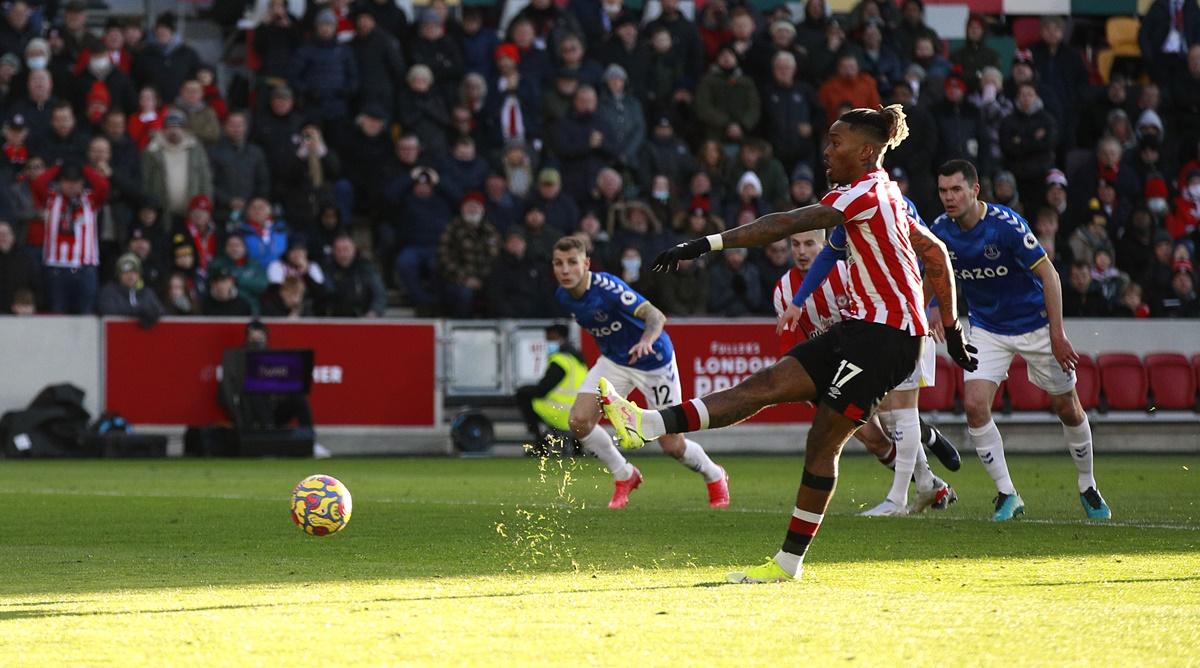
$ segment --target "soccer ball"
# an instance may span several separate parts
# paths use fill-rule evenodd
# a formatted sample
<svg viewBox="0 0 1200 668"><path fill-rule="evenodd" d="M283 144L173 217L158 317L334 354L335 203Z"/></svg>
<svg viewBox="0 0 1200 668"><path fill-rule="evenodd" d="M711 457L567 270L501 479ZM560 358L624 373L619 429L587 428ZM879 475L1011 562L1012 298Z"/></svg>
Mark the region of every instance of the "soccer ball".
<svg viewBox="0 0 1200 668"><path fill-rule="evenodd" d="M335 533L344 528L350 519L352 511L352 501L350 493L345 485L333 477L324 475L312 475L299 482L293 491L291 515L293 522L310 535L323 536Z"/></svg>

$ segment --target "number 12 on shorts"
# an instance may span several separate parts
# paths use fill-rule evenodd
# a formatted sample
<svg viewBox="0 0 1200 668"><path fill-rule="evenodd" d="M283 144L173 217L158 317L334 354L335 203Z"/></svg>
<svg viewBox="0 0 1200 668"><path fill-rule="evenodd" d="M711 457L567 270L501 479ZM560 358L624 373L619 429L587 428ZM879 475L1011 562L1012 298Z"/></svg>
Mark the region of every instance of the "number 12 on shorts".
<svg viewBox="0 0 1200 668"><path fill-rule="evenodd" d="M839 388L843 387L850 380L862 372L862 368L846 360L842 360L832 380L832 384Z"/></svg>

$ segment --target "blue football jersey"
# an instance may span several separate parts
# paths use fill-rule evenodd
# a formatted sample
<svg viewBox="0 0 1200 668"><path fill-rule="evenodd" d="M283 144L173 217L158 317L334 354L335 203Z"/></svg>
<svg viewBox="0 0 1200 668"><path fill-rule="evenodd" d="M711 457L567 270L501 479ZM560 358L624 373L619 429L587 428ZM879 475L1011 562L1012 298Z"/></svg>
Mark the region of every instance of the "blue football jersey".
<svg viewBox="0 0 1200 668"><path fill-rule="evenodd" d="M970 324L986 331L1003 335L1019 335L1039 329L1048 324L1042 282L1031 270L1041 262L1047 261L1046 253L1027 223L1019 214L1004 206L987 203L985 214L976 226L967 232L945 214L936 219L931 229L945 244L951 258L956 279L961 285L967 301Z"/></svg>
<svg viewBox="0 0 1200 668"><path fill-rule="evenodd" d="M573 298L567 290L561 287L557 288L555 295L558 302L576 321L584 330L593 336L602 354L615 363L642 370L653 370L670 363L673 355L672 343L665 330L654 343L652 355L644 356L632 365L628 363L631 349L639 342L645 330L645 321L635 315L636 310L647 300L618 277L602 272L591 272L585 280L589 281L587 291L578 299Z"/></svg>

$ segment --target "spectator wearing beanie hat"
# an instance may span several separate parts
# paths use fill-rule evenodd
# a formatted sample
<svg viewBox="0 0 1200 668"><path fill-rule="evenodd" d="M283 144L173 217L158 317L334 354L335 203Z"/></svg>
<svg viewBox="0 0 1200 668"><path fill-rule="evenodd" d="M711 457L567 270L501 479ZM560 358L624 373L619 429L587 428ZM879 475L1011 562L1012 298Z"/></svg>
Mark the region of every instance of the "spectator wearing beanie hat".
<svg viewBox="0 0 1200 668"><path fill-rule="evenodd" d="M697 118L703 126L707 137L728 142L740 142L759 122L761 110L757 87L751 79L741 72L739 55L730 43L719 48L714 64L704 76L696 90L695 111Z"/></svg>
<svg viewBox="0 0 1200 668"><path fill-rule="evenodd" d="M210 164L207 154L201 144L184 128L185 118L179 111L173 110L166 115L162 132L156 135L142 156L142 181L144 193L162 206L161 218L165 221L186 216L191 199L199 193L211 196L213 188Z"/></svg>
<svg viewBox="0 0 1200 668"><path fill-rule="evenodd" d="M468 318L482 315L482 304L477 300L499 254L500 246L500 235L495 226L486 219L485 198L479 191L470 191L462 200L458 215L445 230L439 240L437 251L438 268L444 281L445 303L453 317Z"/></svg>
<svg viewBox="0 0 1200 668"><path fill-rule="evenodd" d="M213 203L210 197L201 193L192 197L189 203L187 218L179 231L192 243L195 253L197 269L202 273L206 271L211 261L215 258L218 251L218 233L212 218L213 212Z"/></svg>
<svg viewBox="0 0 1200 668"><path fill-rule="evenodd" d="M935 105L932 112L938 126L938 152L935 164L941 165L952 159L964 159L973 162L982 176L992 173L990 138L979 108L966 97L967 84L957 71L945 79L943 99Z"/></svg>
<svg viewBox="0 0 1200 668"><path fill-rule="evenodd" d="M1200 169L1193 169L1186 176L1179 194L1175 199L1173 210L1166 218L1166 229L1173 239L1182 239L1187 236L1196 234L1200 223Z"/></svg>
<svg viewBox="0 0 1200 668"><path fill-rule="evenodd" d="M178 16L173 12L168 11L158 16L153 31L153 40L149 42L134 61L134 79L145 85L151 85L164 96L177 94L183 82L199 68L201 61L195 50L184 42L177 32Z"/></svg>
<svg viewBox="0 0 1200 668"><path fill-rule="evenodd" d="M359 84L357 67L350 47L338 41L336 36L338 21L336 14L329 8L319 11L315 20L315 33L313 39L299 48L293 57L288 82L291 88L307 103L306 107L324 125L327 133L349 116L349 104L358 91Z"/></svg>
<svg viewBox="0 0 1200 668"><path fill-rule="evenodd" d="M1045 184L1046 190L1045 203L1055 211L1060 218L1065 218L1068 202L1068 196L1067 192L1068 184L1065 174L1061 170L1054 168L1047 173Z"/></svg>
<svg viewBox="0 0 1200 668"><path fill-rule="evenodd" d="M515 44L506 41L497 47L495 55L497 75L487 96L483 113L485 126L491 130L491 142L496 145L505 145L511 142L530 143L541 137L541 115L540 82L523 72L521 64L526 57Z"/></svg>
<svg viewBox="0 0 1200 668"><path fill-rule="evenodd" d="M147 328L153 326L163 314L164 308L152 289L143 284L141 277L141 262L134 253L126 253L117 260L115 280L106 284L101 290L98 297L98 313L103 316L122 316L138 318L140 323Z"/></svg>

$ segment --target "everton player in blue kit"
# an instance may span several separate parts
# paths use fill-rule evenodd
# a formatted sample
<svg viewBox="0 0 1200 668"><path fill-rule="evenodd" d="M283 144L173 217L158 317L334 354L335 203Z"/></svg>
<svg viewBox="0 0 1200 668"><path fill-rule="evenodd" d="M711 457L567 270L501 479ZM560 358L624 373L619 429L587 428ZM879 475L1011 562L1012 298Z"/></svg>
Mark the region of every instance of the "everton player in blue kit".
<svg viewBox="0 0 1200 668"><path fill-rule="evenodd" d="M1063 423L1063 432L1078 473L1078 487L1083 508L1089 519L1109 519L1112 513L1098 491L1093 474L1093 452L1090 425L1076 393L1074 368L1079 358L1063 331L1061 285L1054 267L1024 218L1006 207L980 201L978 176L974 165L964 160L951 160L938 169L938 191L946 212L930 228L949 250L956 278L964 291L968 305L972 342L978 347L978 369L965 372L965 400L969 439L998 489L993 519L1002 522L1024 512L1024 503L1014 487L1006 465L1001 436L991 416L991 406L999 384L1006 379L1013 354L1020 354L1027 363L1029 380L1051 395L1053 409Z"/></svg>
<svg viewBox="0 0 1200 668"><path fill-rule="evenodd" d="M664 408L683 401L678 370L671 341L663 329L667 317L619 278L606 273L591 271L584 240L570 235L558 241L553 250L553 270L557 281L556 300L595 340L602 355L589 371L572 407L569 421L573 433L586 449L599 457L614 477L614 491L609 508L624 508L630 495L642 482L640 471L625 459L605 430L598 426L601 410L597 397L599 378L606 377L623 397L638 388L652 408ZM703 476L707 486L710 507L723 509L730 504L725 470L712 462L699 444L678 434L658 439L664 451Z"/></svg>

